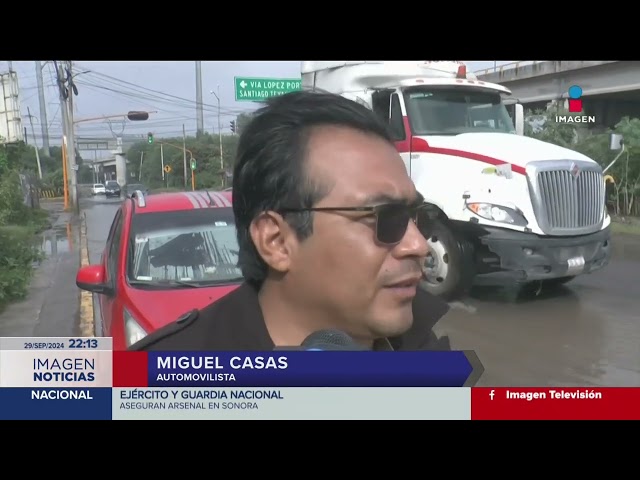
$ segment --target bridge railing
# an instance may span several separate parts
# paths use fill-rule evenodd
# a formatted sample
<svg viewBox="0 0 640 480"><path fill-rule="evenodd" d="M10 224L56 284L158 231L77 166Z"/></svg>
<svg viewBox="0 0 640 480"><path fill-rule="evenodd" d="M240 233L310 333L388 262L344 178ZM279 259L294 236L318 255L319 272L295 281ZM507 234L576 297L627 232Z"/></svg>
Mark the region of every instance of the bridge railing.
<svg viewBox="0 0 640 480"><path fill-rule="evenodd" d="M482 69L473 72L477 76L487 75L489 74L502 72L507 70L511 70L527 66L547 62L545 61L518 61L500 65L496 65L493 67Z"/></svg>

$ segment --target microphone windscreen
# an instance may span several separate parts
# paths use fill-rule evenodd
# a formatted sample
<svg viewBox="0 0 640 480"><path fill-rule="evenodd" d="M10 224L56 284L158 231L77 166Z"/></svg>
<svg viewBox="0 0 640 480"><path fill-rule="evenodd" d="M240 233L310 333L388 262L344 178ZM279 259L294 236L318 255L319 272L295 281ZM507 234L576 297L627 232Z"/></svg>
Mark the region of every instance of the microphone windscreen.
<svg viewBox="0 0 640 480"><path fill-rule="evenodd" d="M312 333L304 340L301 345L304 349L309 350L365 350L365 348L358 344L347 334L338 330L323 330Z"/></svg>

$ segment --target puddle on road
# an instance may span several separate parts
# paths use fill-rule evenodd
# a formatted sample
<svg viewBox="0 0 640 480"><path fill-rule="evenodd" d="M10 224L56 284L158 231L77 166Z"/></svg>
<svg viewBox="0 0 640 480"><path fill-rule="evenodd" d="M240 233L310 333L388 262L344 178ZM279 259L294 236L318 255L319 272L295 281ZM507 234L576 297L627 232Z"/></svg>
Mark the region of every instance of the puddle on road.
<svg viewBox="0 0 640 480"><path fill-rule="evenodd" d="M74 245L72 228L70 224L65 224L46 231L40 236L40 250L47 256L57 256L73 250Z"/></svg>

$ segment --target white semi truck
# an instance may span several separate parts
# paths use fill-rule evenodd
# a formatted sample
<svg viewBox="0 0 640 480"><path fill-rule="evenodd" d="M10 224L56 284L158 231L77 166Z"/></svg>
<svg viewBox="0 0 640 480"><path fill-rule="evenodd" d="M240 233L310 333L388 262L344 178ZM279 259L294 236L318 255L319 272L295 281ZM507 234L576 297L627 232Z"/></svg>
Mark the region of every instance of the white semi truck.
<svg viewBox="0 0 640 480"><path fill-rule="evenodd" d="M336 93L366 105L388 123L397 148L417 189L438 212L438 221L428 233L430 251L425 266L425 289L434 294L451 298L458 295L473 285L505 285L518 286L540 281L559 285L577 276L603 268L611 256L610 218L605 207L605 186L602 169L597 162L575 151L524 136L523 106L510 98L511 92L503 86L478 80L461 62L304 61L301 68L303 88Z"/></svg>

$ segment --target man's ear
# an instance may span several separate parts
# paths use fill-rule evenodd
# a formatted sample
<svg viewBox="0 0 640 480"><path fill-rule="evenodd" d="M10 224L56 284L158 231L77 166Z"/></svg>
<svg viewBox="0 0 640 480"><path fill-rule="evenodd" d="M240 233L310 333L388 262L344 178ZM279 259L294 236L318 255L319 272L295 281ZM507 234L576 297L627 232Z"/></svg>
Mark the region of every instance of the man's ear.
<svg viewBox="0 0 640 480"><path fill-rule="evenodd" d="M288 240L292 232L289 226L280 214L271 211L267 211L260 214L253 220L250 226L249 231L255 247L257 251L267 265L274 270L282 273L286 272L289 268L291 260L291 246Z"/></svg>

